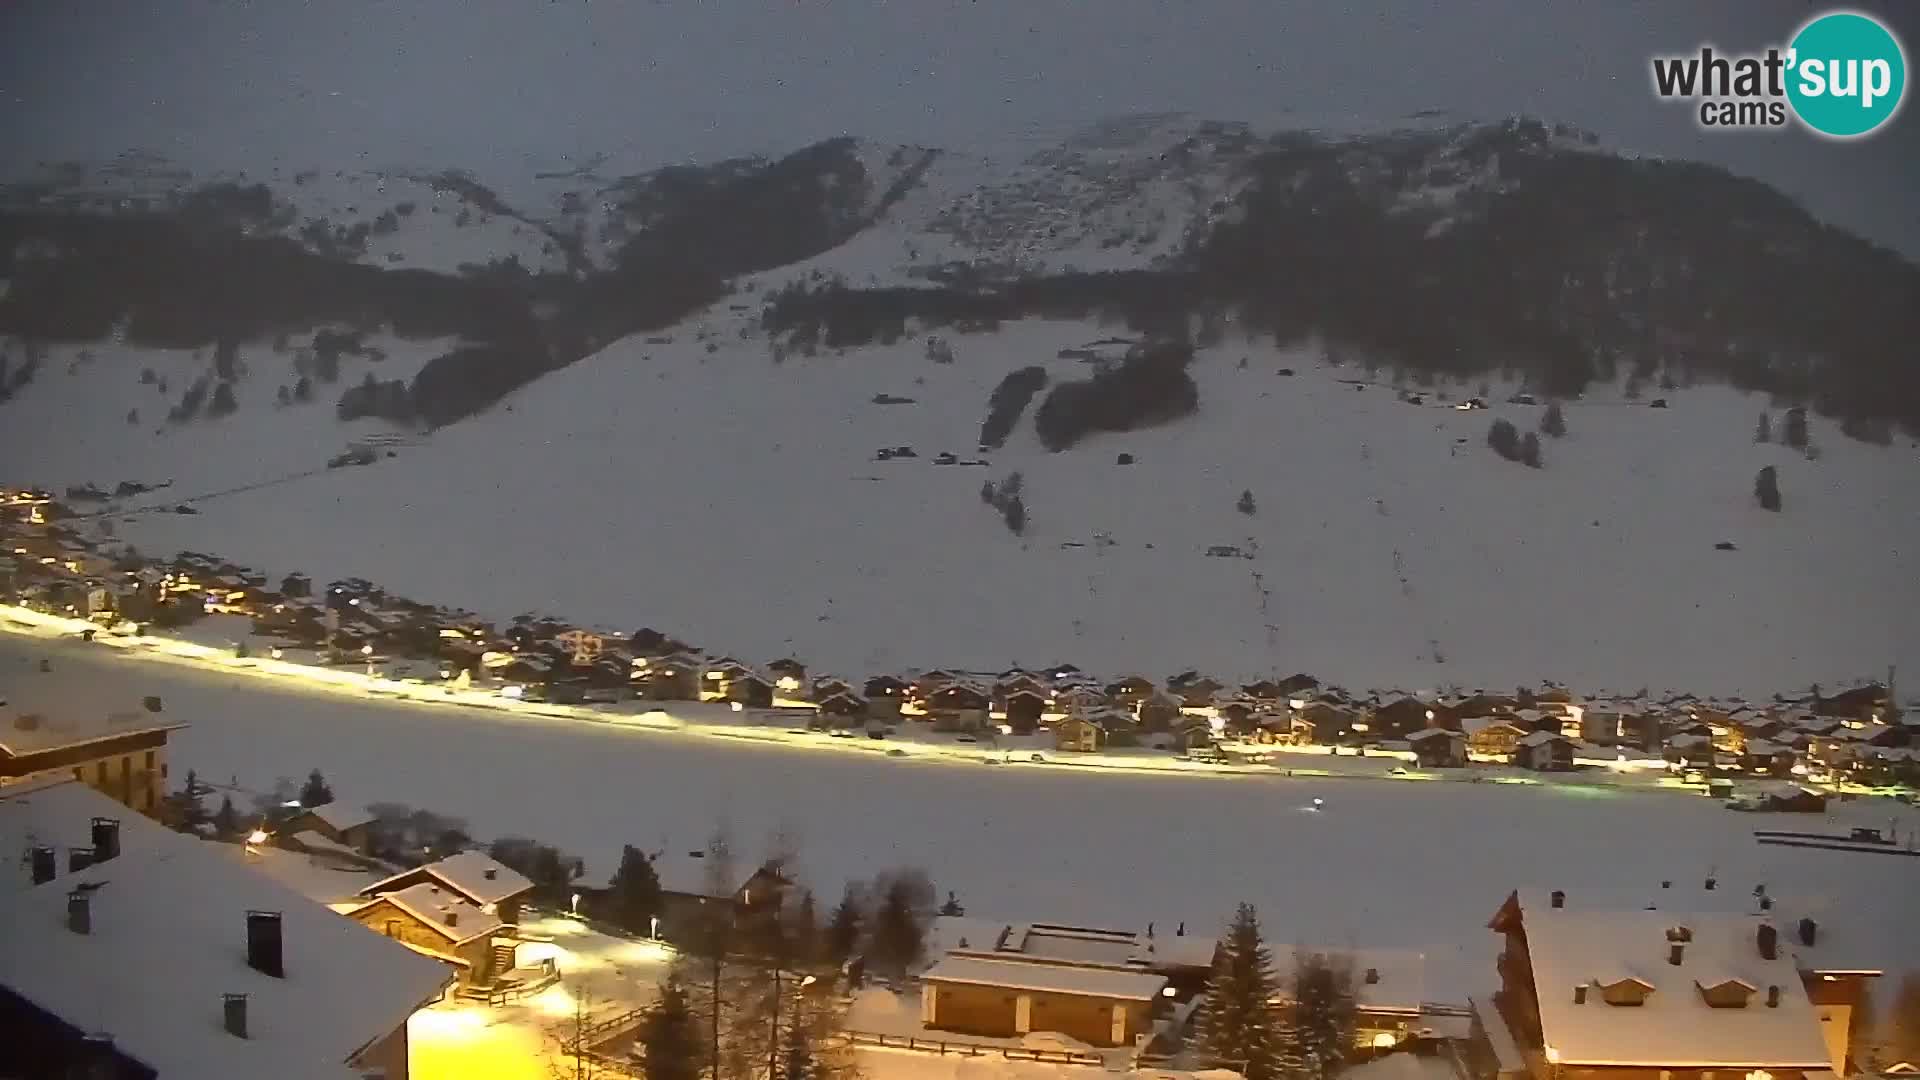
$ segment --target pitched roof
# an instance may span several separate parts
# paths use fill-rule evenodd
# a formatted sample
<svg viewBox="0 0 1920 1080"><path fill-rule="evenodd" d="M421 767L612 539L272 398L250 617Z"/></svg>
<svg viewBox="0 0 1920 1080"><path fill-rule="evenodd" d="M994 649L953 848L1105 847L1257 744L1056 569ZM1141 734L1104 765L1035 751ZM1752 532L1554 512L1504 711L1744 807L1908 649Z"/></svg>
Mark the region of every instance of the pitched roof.
<svg viewBox="0 0 1920 1080"><path fill-rule="evenodd" d="M336 800L317 807L309 807L303 812L311 814L338 832L373 822L376 816L365 806Z"/></svg>
<svg viewBox="0 0 1920 1080"><path fill-rule="evenodd" d="M423 882L395 892L385 893L347 913L353 915L384 902L389 903L427 925L451 943L458 944L491 934L506 924L495 915L487 913L453 893L438 886Z"/></svg>
<svg viewBox="0 0 1920 1080"><path fill-rule="evenodd" d="M1349 967L1356 1001L1360 1008L1380 1012L1419 1013L1425 992L1426 955L1414 950L1322 948L1308 946L1304 951L1326 955L1331 962ZM1290 946L1273 949L1274 970L1281 976L1282 996L1285 984L1296 963L1296 950ZM1370 972L1376 977L1372 983L1366 980Z"/></svg>
<svg viewBox="0 0 1920 1080"><path fill-rule="evenodd" d="M1168 981L1165 977L1145 972L1099 968L1079 967L949 954L922 975L924 981L955 983L1126 1000L1149 1001L1158 997Z"/></svg>
<svg viewBox="0 0 1920 1080"><path fill-rule="evenodd" d="M450 970L336 914L229 857L224 847L169 831L77 782L0 787L0 843L10 852L26 841L65 846L86 835L94 815L120 819L120 856L34 887L24 869L0 879L0 924L7 926L7 947L0 950L0 984L82 1030L109 1033L117 1049L168 1076L267 1076L337 1080L357 1074L345 1064L354 1054L404 1023L413 1010L445 988ZM253 910L281 912L285 978L270 977L247 966L246 917ZM65 926L69 889L90 884L91 933L78 935ZM236 1038L223 1030L223 994L247 994L249 1039ZM153 978L128 978L135 971L161 974Z"/></svg>
<svg viewBox="0 0 1920 1080"><path fill-rule="evenodd" d="M483 905L496 903L532 889L533 883L515 870L500 863L481 851L469 850L394 875L361 890L362 895L373 896L387 891L399 880L424 872L476 904Z"/></svg>
<svg viewBox="0 0 1920 1080"><path fill-rule="evenodd" d="M1520 900L1545 1044L1556 1049L1560 1064L1696 1068L1829 1068L1831 1064L1816 1012L1808 998L1783 933L1774 960L1760 956L1756 935L1763 916L1638 909L1553 908L1548 900L1528 890ZM1576 1003L1574 990L1623 970L1652 989L1640 1006L1612 1006L1594 991ZM1759 991L1744 1008L1715 1008L1706 1003L1699 988L1737 979ZM1679 965L1670 964L1668 931L1679 924L1690 930ZM1779 1006L1769 1007L1765 1000L1773 987L1779 990Z"/></svg>

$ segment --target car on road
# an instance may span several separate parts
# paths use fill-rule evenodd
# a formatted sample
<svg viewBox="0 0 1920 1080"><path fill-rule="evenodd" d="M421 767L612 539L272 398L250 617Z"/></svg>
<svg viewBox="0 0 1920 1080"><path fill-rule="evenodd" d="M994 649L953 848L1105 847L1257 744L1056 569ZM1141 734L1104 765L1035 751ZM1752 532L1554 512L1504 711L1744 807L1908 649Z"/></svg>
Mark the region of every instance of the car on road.
<svg viewBox="0 0 1920 1080"><path fill-rule="evenodd" d="M1043 754L1035 752L1029 755L1029 761L1037 763L1045 763L1049 760Z"/></svg>
<svg viewBox="0 0 1920 1080"><path fill-rule="evenodd" d="M956 736L956 741L962 743L978 743L978 738L972 735L963 733Z"/></svg>
<svg viewBox="0 0 1920 1080"><path fill-rule="evenodd" d="M887 750L887 756L892 757L903 757L908 756L904 750L897 748Z"/></svg>

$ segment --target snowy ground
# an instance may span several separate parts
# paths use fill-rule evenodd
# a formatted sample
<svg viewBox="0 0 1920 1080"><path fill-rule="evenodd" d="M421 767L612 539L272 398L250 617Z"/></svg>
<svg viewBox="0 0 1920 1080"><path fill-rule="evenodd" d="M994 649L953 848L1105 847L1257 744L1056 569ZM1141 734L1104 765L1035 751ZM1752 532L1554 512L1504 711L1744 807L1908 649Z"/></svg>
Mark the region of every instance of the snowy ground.
<svg viewBox="0 0 1920 1080"><path fill-rule="evenodd" d="M368 576L413 596L504 617L533 609L608 627L654 626L736 655L766 659L795 652L819 669L855 673L937 664L990 668L1070 661L1103 674L1204 669L1242 678L1303 670L1355 687L1509 686L1554 678L1586 691L1667 688L1760 695L1883 675L1888 662L1920 669L1920 572L1910 540L1920 532L1915 450L1857 444L1815 419L1820 461L1751 438L1763 400L1716 387L1671 393L1668 410L1599 395L1567 405L1568 438L1547 441L1542 471L1499 460L1483 444L1490 415L1533 429L1540 408L1497 403L1490 413L1398 402L1389 387L1350 385L1359 370L1322 366L1311 352L1228 343L1196 359L1200 413L1162 429L1092 439L1059 455L1040 448L1028 419L987 469L931 463L943 449L970 459L989 391L1010 368L1040 362L1058 379L1085 376L1085 365L1054 354L1113 332L1091 323L1025 322L955 340L956 364L930 364L914 341L771 365L763 341L740 341L741 315L720 308L677 328L667 345L630 339L522 390L496 411L438 432L388 461L198 501L199 516L145 515L119 527L146 550L211 549L269 571ZM272 436L209 425L160 438L110 422L88 427L82 454L50 423L83 416L51 371L10 407L0 478L60 485L110 475L179 482L167 499L255 482L267 471L310 464L327 438L281 462ZM1029 532L1014 538L977 493L1015 469L1025 473ZM1753 474L1774 463L1788 508L1776 516L1753 505ZM911 444L918 459L875 462L876 448ZM1218 543L1257 553L1251 560L1203 556ZM876 392L916 398L914 405L871 405ZM1241 490L1255 494L1257 515L1234 512Z"/></svg>
<svg viewBox="0 0 1920 1080"><path fill-rule="evenodd" d="M220 780L236 775L263 788L316 767L361 797L420 805L467 818L478 835L530 834L583 855L595 880L610 873L622 844L694 847L721 821L749 853L781 829L800 841L803 875L829 904L844 881L902 864L922 864L976 916L1139 928L1149 921L1211 933L1241 899L1257 903L1275 940L1427 949L1431 984L1474 991L1493 979L1491 934L1482 927L1509 890L1522 884L1567 889L1716 874L1727 883L1764 883L1783 901L1865 929L1886 941L1886 967L1920 971L1920 937L1906 925L1920 860L1754 844L1755 820L1694 796L1549 786L1364 783L1306 778L1209 782L1178 776L997 768L936 760L891 761L750 743L695 740L638 730L395 702L353 704L277 681L242 680L0 637L0 658L12 663L46 654L61 672L81 671L98 691L163 695L168 713L194 724L177 735L172 767ZM1913 831L1920 821L1911 807L1852 803L1835 815Z"/></svg>

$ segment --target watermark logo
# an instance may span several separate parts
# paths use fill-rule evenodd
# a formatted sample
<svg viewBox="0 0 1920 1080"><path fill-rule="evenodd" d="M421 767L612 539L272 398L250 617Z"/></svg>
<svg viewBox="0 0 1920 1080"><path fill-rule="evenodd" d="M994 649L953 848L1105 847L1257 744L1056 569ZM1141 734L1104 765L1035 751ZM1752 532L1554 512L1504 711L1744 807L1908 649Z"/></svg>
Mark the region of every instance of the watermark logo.
<svg viewBox="0 0 1920 1080"><path fill-rule="evenodd" d="M1652 58L1653 87L1658 97L1696 102L1698 124L1709 129L1785 128L1793 119L1820 136L1838 139L1858 138L1882 129L1899 111L1906 92L1906 62L1901 44L1889 28L1872 17L1846 10L1823 14L1802 25L1785 47L1771 47L1760 53L1727 55L1705 45L1695 54Z"/></svg>

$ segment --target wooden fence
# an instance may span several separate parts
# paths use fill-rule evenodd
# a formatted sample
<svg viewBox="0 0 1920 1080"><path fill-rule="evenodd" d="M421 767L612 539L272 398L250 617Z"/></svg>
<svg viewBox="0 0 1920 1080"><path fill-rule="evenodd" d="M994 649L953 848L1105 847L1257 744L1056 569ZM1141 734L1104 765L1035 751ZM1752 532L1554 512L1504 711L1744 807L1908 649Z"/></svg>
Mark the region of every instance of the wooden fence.
<svg viewBox="0 0 1920 1080"><path fill-rule="evenodd" d="M1079 1065L1103 1065L1105 1060L1096 1054L1071 1051L999 1046L908 1036L850 1030L842 1034L850 1044L902 1049L932 1054L974 1057L1000 1057L1010 1060Z"/></svg>

